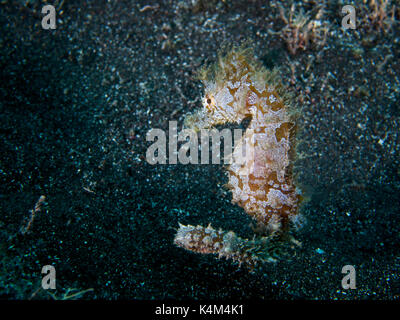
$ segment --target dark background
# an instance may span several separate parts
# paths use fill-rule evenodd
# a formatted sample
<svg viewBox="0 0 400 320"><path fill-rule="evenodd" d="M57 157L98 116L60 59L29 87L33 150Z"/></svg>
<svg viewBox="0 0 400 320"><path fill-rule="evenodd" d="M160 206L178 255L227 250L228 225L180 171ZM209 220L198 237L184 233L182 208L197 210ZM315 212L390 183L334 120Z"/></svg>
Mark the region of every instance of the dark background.
<svg viewBox="0 0 400 320"><path fill-rule="evenodd" d="M0 299L51 299L50 294L40 289L42 265L53 264L57 271L56 297L61 298L68 289L93 290L79 296L84 299L196 299L215 298L310 299L396 299L400 298L399 213L400 182L399 161L400 92L399 67L400 34L398 23L388 29L370 28L365 24L346 32L341 27L340 2L326 2L326 12L322 19L330 26L326 44L290 55L280 32L285 25L280 17L277 2L259 1L78 1L54 2L57 12L57 30L42 30L41 1L4 1L0 5L0 109ZM208 225L234 231L244 237L251 237L250 218L237 206L231 204L231 194L223 188L226 178L222 165L148 165L145 159L146 133L152 128L168 129L168 121L176 120L181 127L185 115L201 105L202 86L194 76L201 65L215 60L222 43L236 44L250 39L256 55L268 68L279 67L282 81L296 95L300 113L299 159L296 163L299 178L310 198L303 206L304 224L294 235L302 243L293 256L251 273L227 261L191 253L172 245L177 222ZM341 287L341 268L347 264L355 265L358 289L345 291ZM47 198L28 235L20 233L41 194ZM315 7L314 1L297 2L307 13ZM365 6L356 9L367 14Z"/></svg>

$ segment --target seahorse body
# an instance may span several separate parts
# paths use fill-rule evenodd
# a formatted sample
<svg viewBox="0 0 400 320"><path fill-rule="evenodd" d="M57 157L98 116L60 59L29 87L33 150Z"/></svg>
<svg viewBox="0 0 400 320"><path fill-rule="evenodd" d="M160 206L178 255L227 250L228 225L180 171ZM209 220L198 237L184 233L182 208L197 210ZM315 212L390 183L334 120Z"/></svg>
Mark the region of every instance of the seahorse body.
<svg viewBox="0 0 400 320"><path fill-rule="evenodd" d="M206 227L180 224L174 239L175 244L190 251L206 254L211 253L234 260L240 264L244 263L252 269L258 262L273 262L280 256L285 246L284 238L298 244L293 238L283 236L288 228L289 221L297 217L300 203L302 199L301 192L294 184L292 176L292 163L294 152L294 142L295 126L287 95L283 87L276 79L276 72L267 71L262 65L253 58L251 50L242 48L233 48L229 53L220 56L216 65L201 70L200 77L205 87L202 110L185 118L185 127L198 129L207 128L226 123L239 123L247 117L251 118L249 125L230 156L230 164L227 169L229 181L227 185L232 192L233 197L232 201L240 206L257 221L260 233L251 240L241 238L231 231L216 230L210 226Z"/></svg>
<svg viewBox="0 0 400 320"><path fill-rule="evenodd" d="M300 201L302 200L300 189L295 187L292 177L291 163L294 145L295 124L282 87L276 80L276 72L267 71L261 64L254 59L249 49L235 48L223 56L220 56L217 64L200 72L200 77L204 84L205 90L203 101L203 107L197 114L186 117L186 126L198 128L206 128L225 123L232 122L240 123L244 118L251 117L251 120L242 138L233 151L231 164L227 169L229 180L228 186L232 192L233 202L244 208L245 212L254 217L260 226L264 226L271 231L276 231L286 227L291 219L297 215ZM245 148L245 159L240 158L244 146Z"/></svg>

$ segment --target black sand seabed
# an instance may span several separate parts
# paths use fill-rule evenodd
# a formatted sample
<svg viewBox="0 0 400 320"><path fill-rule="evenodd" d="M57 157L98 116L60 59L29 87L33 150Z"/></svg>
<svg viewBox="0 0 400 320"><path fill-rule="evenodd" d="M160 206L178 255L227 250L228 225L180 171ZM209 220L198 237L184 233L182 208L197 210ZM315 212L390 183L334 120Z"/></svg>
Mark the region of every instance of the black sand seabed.
<svg viewBox="0 0 400 320"><path fill-rule="evenodd" d="M0 129L0 299L51 299L50 294L40 289L42 265L52 264L57 270L57 297L61 298L68 289L90 290L76 297L83 299L204 299L208 298L317 299L400 299L399 212L400 187L399 156L400 97L399 30L398 23L388 32L365 32L362 28L345 32L341 28L340 2L327 2L324 19L331 25L326 44L290 55L283 40L269 31L279 31L284 25L275 6L266 1L166 1L148 1L60 1L55 3L58 9L57 30L41 29L41 3L37 1L2 1L0 5L0 103L1 108ZM221 43L237 43L247 39L252 40L255 54L268 67L279 67L282 79L300 100L301 150L304 156L297 162L301 180L312 197L303 207L304 225L294 236L303 244L290 259L266 265L253 274L227 261L188 252L172 245L177 222L208 225L234 231L244 237L251 237L250 218L237 206L231 204L231 195L223 188L226 178L222 165L149 165L145 158L147 132L152 128L168 129L168 121L176 120L181 127L185 114L200 106L202 88L194 73L202 64L215 60ZM352 264L357 271L357 289L345 290L341 288L342 266ZM41 194L47 199L29 231L25 236L20 232ZM305 10L313 7L313 1L302 4Z"/></svg>

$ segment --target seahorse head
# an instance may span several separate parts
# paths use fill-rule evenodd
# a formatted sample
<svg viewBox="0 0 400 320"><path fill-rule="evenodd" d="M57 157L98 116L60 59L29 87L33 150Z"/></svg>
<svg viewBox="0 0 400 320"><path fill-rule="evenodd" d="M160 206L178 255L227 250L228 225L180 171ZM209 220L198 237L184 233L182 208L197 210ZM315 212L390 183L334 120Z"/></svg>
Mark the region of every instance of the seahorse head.
<svg viewBox="0 0 400 320"><path fill-rule="evenodd" d="M246 107L246 100L248 95L250 80L258 66L258 65L249 58L249 49L234 47L229 51L220 53L217 62L207 67L201 69L199 73L199 79L204 83L204 94L202 100L202 109L195 114L188 117L185 122L192 128L208 128L219 124L241 122L248 114Z"/></svg>
<svg viewBox="0 0 400 320"><path fill-rule="evenodd" d="M203 80L204 86L204 94L202 100L202 108L197 112L186 117L185 122L185 126L196 129L210 128L219 124L239 122L244 118L240 111L243 105L243 101L239 101L238 97L233 94L230 86L230 82L219 82L207 80Z"/></svg>
<svg viewBox="0 0 400 320"><path fill-rule="evenodd" d="M238 122L238 116L236 108L236 103L234 95L230 92L228 82L218 82L211 82L205 81L205 92L203 98L203 111L207 116L212 124L219 124L229 122Z"/></svg>

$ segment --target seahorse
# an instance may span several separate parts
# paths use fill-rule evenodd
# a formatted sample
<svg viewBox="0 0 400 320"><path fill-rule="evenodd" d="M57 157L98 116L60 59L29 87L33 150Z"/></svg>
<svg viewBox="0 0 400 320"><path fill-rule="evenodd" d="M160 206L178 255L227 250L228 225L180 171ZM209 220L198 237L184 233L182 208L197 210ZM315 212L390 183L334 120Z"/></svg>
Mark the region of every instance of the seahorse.
<svg viewBox="0 0 400 320"><path fill-rule="evenodd" d="M260 250L255 248L265 248L269 254L275 246L276 235L287 232L291 221L296 219L302 199L301 189L295 185L292 172L292 162L295 155L296 130L294 109L291 105L292 98L278 79L278 70L269 71L254 58L253 51L242 46L232 48L219 55L218 60L214 65L201 69L198 76L204 85L203 107L197 112L186 117L185 126L197 130L227 123L240 123L246 118L251 118L250 122L243 136L235 146L231 158L231 164L227 167L228 187L232 193L232 202L238 204L244 211L255 219L259 230L262 230L262 235L251 241L239 238L232 232L215 231L211 226L206 227L181 225L174 240L177 245L192 251L204 253L216 253L220 256L232 258L240 263L245 262L252 264L260 260L274 261L273 255L267 254L260 258ZM245 149L245 157L241 156Z"/></svg>

